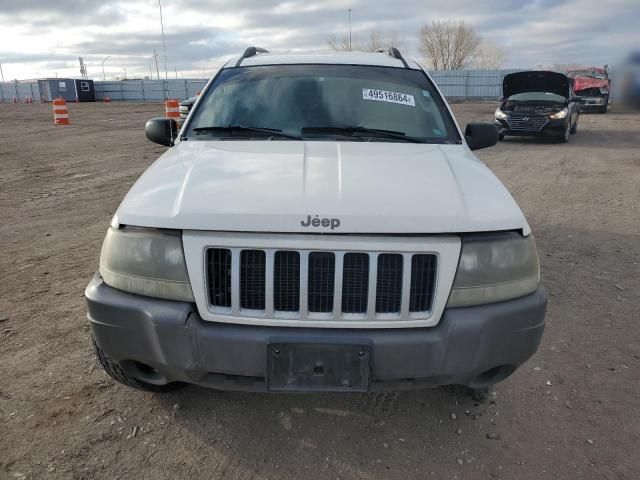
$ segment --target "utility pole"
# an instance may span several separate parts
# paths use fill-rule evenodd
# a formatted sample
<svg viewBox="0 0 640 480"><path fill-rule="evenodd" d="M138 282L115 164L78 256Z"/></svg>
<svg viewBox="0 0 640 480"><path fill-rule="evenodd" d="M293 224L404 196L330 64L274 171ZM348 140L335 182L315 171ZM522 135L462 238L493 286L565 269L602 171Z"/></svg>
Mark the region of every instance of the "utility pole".
<svg viewBox="0 0 640 480"><path fill-rule="evenodd" d="M159 75L158 60L158 56L155 49L154 50L153 55L155 62L157 76L157 80L161 79L160 78Z"/></svg>
<svg viewBox="0 0 640 480"><path fill-rule="evenodd" d="M352 37L351 18L351 9L352 8L348 9L348 13L349 29L349 51L353 50L352 49Z"/></svg>
<svg viewBox="0 0 640 480"><path fill-rule="evenodd" d="M0 62L0 73L2 80L3 84L5 82L4 77L3 71L2 69L2 65Z"/></svg>
<svg viewBox="0 0 640 480"><path fill-rule="evenodd" d="M166 53L166 49L164 33L163 20L162 13L161 0L158 0L160 16L161 29L162 35L163 50L164 58L165 75L165 79L168 79L167 60Z"/></svg>
<svg viewBox="0 0 640 480"><path fill-rule="evenodd" d="M104 67L104 63L111 57L109 56L108 56L104 58L101 63L102 63L103 81L107 80L106 79Z"/></svg>

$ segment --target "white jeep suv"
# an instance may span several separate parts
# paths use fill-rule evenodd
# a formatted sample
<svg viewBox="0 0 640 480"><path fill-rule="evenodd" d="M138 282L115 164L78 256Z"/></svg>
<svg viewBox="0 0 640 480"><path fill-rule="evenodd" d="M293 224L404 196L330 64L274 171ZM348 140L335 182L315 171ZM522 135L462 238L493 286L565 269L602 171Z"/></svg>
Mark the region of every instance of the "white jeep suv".
<svg viewBox="0 0 640 480"><path fill-rule="evenodd" d="M186 382L219 389L270 391L360 391L430 387L457 383L480 391L508 376L537 350L543 332L547 295L540 283L538 255L529 225L507 189L471 151L496 144L497 132L492 124L470 124L463 135L441 93L424 70L394 49L381 53L275 54L250 46L241 57L228 62L206 86L179 133L174 120L156 117L145 125L148 139L171 147L135 182L114 216L102 248L99 271L86 288L88 315L98 356L106 371L117 380L135 388L164 392Z"/></svg>

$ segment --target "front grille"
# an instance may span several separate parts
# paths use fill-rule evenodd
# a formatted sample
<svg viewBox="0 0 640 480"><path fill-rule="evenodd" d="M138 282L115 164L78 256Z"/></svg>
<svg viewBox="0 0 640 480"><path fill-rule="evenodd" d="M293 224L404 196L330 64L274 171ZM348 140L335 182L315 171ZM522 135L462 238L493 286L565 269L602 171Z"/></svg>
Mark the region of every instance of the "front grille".
<svg viewBox="0 0 640 480"><path fill-rule="evenodd" d="M520 131L531 131L536 132L541 131L548 122L548 119L544 116L539 116L520 114L512 114L507 118L507 122L511 130Z"/></svg>
<svg viewBox="0 0 640 480"><path fill-rule="evenodd" d="M206 275L209 303L213 312L241 315L291 318L376 319L399 319L427 317L433 308L437 276L437 255L429 253L340 252L218 248L207 248L206 253Z"/></svg>

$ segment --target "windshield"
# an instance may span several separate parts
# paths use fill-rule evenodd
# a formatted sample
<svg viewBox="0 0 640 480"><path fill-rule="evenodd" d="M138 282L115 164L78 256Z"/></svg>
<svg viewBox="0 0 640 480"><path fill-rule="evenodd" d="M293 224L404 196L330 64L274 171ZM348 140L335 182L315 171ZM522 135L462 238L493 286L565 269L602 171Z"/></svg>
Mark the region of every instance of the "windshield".
<svg viewBox="0 0 640 480"><path fill-rule="evenodd" d="M339 65L272 65L223 69L198 105L188 126L186 135L189 139L202 140L228 139L238 137L275 140L336 140L403 142L408 140L426 143L459 143L459 137L453 121L442 99L427 76L419 70L369 66ZM286 135L269 135L268 131L281 133Z"/></svg>
<svg viewBox="0 0 640 480"><path fill-rule="evenodd" d="M576 70L572 71L569 71L567 75L572 78L579 77L586 77L603 80L607 80L607 74L596 70Z"/></svg>
<svg viewBox="0 0 640 480"><path fill-rule="evenodd" d="M564 103L566 102L566 98L560 95L555 94L547 92L525 92L512 95L506 100L510 101L533 102L557 102Z"/></svg>

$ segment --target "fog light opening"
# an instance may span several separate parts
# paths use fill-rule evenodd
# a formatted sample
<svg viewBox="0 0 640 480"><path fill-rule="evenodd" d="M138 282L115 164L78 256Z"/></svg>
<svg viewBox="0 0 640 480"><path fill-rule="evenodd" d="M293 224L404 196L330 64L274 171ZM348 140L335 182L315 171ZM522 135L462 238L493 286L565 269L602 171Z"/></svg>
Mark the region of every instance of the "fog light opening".
<svg viewBox="0 0 640 480"><path fill-rule="evenodd" d="M161 385L168 383L167 378L157 369L149 365L138 361L130 360L121 363L122 368L126 370L127 373L139 380L152 384Z"/></svg>
<svg viewBox="0 0 640 480"><path fill-rule="evenodd" d="M516 369L516 367L512 365L500 365L487 370L475 377L469 385L472 388L480 388L492 385L503 380L513 373Z"/></svg>

